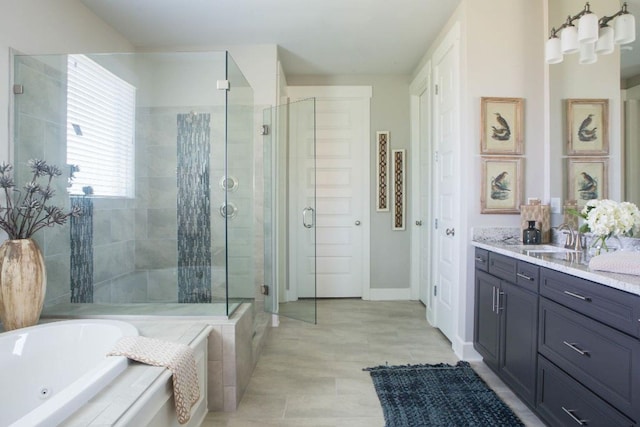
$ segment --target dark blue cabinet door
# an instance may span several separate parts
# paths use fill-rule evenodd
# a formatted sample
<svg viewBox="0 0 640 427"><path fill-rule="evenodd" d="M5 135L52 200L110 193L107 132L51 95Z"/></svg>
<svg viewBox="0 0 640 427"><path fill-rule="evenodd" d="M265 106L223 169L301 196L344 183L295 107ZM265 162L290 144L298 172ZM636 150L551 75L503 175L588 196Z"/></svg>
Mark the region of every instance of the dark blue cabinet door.
<svg viewBox="0 0 640 427"><path fill-rule="evenodd" d="M499 345L499 324L500 318L495 308L497 296L501 283L500 279L492 276L480 270L476 270L475 287L475 314L474 337L474 348L483 356L485 363L493 369L498 369Z"/></svg>
<svg viewBox="0 0 640 427"><path fill-rule="evenodd" d="M530 405L534 405L535 399L536 373L537 347L538 295L507 282L502 282L502 288L503 294L500 299L500 305L498 309L501 313L501 333L502 341L500 363L500 370L504 381L524 400Z"/></svg>

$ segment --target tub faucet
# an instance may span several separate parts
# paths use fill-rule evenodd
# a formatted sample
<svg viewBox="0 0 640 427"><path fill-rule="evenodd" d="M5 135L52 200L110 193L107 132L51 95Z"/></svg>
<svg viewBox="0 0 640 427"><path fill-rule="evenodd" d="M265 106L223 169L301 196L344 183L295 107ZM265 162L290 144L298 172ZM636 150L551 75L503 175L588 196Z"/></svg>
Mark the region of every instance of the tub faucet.
<svg viewBox="0 0 640 427"><path fill-rule="evenodd" d="M576 240L580 241L581 239L579 235L577 240L572 226L568 223L563 223L557 227L556 231L566 230L568 231L566 240L564 246L565 248L574 249L574 246L578 246L580 242L576 242Z"/></svg>

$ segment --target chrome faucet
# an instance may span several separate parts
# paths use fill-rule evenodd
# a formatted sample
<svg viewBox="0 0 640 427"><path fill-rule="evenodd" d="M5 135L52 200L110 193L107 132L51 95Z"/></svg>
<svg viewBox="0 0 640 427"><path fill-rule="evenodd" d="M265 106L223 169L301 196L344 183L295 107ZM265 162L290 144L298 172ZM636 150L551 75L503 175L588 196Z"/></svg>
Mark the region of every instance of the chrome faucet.
<svg viewBox="0 0 640 427"><path fill-rule="evenodd" d="M568 231L566 240L564 246L565 248L574 249L575 246L581 245L581 235L576 240L576 236L572 226L568 223L563 223L557 227L557 231L567 230Z"/></svg>

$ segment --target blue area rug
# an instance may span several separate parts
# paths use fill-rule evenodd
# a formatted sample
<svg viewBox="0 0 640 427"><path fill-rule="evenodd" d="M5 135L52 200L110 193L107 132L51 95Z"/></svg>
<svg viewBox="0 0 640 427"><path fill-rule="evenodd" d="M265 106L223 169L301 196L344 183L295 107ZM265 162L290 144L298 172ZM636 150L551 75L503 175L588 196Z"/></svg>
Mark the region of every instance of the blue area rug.
<svg viewBox="0 0 640 427"><path fill-rule="evenodd" d="M468 362L460 361L454 366L446 364L428 365L382 366L363 369L369 371L382 406L387 427L450 426L466 427L471 426L485 427L492 426L525 426L512 411L486 384L470 366Z"/></svg>

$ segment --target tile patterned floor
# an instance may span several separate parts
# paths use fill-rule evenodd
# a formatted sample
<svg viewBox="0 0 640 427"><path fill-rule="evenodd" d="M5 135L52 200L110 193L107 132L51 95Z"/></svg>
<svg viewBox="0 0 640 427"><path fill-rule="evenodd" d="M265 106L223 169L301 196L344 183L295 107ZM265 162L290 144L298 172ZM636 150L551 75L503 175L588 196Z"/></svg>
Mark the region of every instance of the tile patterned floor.
<svg viewBox="0 0 640 427"><path fill-rule="evenodd" d="M342 300L322 300L318 302L318 326L282 318L280 327L272 329L264 350L237 411L233 413L209 413L201 427L254 427L263 426L296 427L367 427L384 426L383 414L370 377L362 368L383 364L454 363L458 360L452 351L449 341L437 330L429 326L425 319L425 307L417 302L376 302L346 299ZM475 369L506 403L510 405L527 426L544 426L483 363L472 363Z"/></svg>

